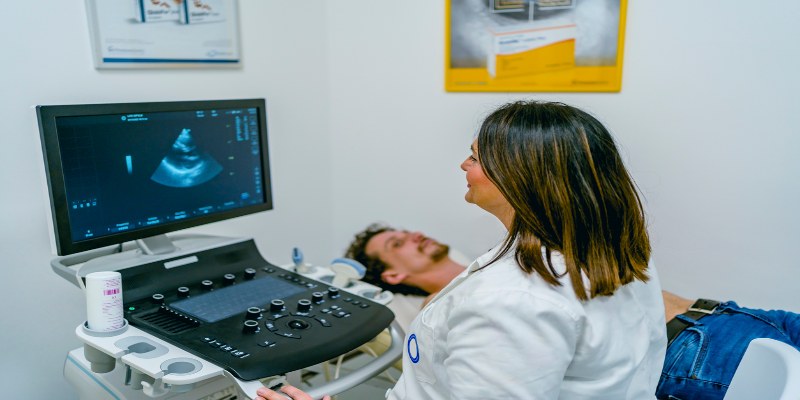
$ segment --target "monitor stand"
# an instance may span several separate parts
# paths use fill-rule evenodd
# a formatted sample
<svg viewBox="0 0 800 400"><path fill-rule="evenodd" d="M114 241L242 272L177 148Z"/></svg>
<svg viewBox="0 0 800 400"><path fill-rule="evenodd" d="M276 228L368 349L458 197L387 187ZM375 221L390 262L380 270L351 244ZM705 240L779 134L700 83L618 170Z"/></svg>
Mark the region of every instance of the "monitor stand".
<svg viewBox="0 0 800 400"><path fill-rule="evenodd" d="M142 250L143 254L152 255L168 254L177 250L171 239L164 234L162 234L142 239L138 239L135 241L139 248Z"/></svg>
<svg viewBox="0 0 800 400"><path fill-rule="evenodd" d="M210 235L185 233L171 236L160 235L131 242L55 258L51 260L51 267L56 273L82 290L85 290L84 279L87 274L98 271L117 271L156 261L185 257L190 258L196 252L242 242L249 239Z"/></svg>

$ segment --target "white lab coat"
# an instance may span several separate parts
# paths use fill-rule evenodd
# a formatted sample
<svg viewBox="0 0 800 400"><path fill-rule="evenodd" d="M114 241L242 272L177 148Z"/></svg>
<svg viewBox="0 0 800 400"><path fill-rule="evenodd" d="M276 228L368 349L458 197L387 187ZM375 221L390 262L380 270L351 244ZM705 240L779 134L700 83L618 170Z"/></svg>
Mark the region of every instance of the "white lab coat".
<svg viewBox="0 0 800 400"><path fill-rule="evenodd" d="M610 399L652 399L664 361L666 342L664 309L657 273L652 264L648 270L650 279L646 284L638 281L623 286L611 297L600 297L584 302L577 299L567 276L561 278L562 286L552 287L537 274L527 275L520 270L513 258L513 253L483 269L498 249L495 248L475 261L434 298L414 320L405 338L402 376L386 398L415 400L432 399ZM561 254L552 254L557 272L566 269Z"/></svg>

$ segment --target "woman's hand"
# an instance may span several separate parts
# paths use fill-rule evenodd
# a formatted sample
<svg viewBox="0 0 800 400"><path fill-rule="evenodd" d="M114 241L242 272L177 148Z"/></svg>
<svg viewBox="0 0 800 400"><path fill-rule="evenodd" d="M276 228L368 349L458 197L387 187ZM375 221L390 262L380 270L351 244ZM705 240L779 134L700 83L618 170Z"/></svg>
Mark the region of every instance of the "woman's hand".
<svg viewBox="0 0 800 400"><path fill-rule="evenodd" d="M294 400L313 400L311 396L299 389L290 385L284 385L280 389L280 391L286 394L279 393L264 387L258 389L256 398L253 400L286 400L287 398ZM322 400L331 400L331 397L326 395Z"/></svg>

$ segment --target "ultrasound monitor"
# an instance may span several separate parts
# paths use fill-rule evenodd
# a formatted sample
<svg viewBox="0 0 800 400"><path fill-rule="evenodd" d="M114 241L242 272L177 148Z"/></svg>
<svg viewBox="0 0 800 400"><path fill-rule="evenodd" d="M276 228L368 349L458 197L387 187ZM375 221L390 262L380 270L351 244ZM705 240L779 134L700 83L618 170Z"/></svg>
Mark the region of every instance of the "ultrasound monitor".
<svg viewBox="0 0 800 400"><path fill-rule="evenodd" d="M66 255L134 240L163 237L165 233L266 210L272 209L271 186L268 154L265 99L244 99L236 100L36 106L42 142L57 254Z"/></svg>

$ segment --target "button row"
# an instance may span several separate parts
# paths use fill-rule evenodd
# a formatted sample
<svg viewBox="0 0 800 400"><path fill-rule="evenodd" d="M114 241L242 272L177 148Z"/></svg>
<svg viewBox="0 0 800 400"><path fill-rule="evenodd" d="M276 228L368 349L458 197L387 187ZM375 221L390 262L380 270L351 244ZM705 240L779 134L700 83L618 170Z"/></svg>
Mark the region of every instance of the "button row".
<svg viewBox="0 0 800 400"><path fill-rule="evenodd" d="M368 308L369 304L365 302L358 300L354 300L354 299L350 297L345 297L347 298L341 299L345 302L351 303L353 305L358 306L361 308Z"/></svg>
<svg viewBox="0 0 800 400"><path fill-rule="evenodd" d="M222 278L222 282L223 286L230 286L236 282L236 275L232 273L225 273ZM190 288L186 286L181 286L176 289L177 296L180 298L188 298L191 294ZM206 279L200 282L200 286L203 291L212 291L216 284L211 280ZM244 280L252 280L256 275L257 271L253 268L245 268L243 274ZM152 296L152 301L157 304L162 304L164 298L163 294L156 294ZM268 268L264 268L265 272Z"/></svg>
<svg viewBox="0 0 800 400"><path fill-rule="evenodd" d="M202 341L226 353L228 353L235 357L242 359L247 358L250 354L244 351L238 350L231 346L217 340L211 337L203 337Z"/></svg>
<svg viewBox="0 0 800 400"><path fill-rule="evenodd" d="M345 310L338 306L333 305L329 308L325 308L319 311L323 313L332 315L339 318L349 317L351 314L349 311Z"/></svg>
<svg viewBox="0 0 800 400"><path fill-rule="evenodd" d="M292 275L288 274L279 274L278 276L288 281L293 282L306 287L309 288L316 288L318 285L314 283L304 280Z"/></svg>

